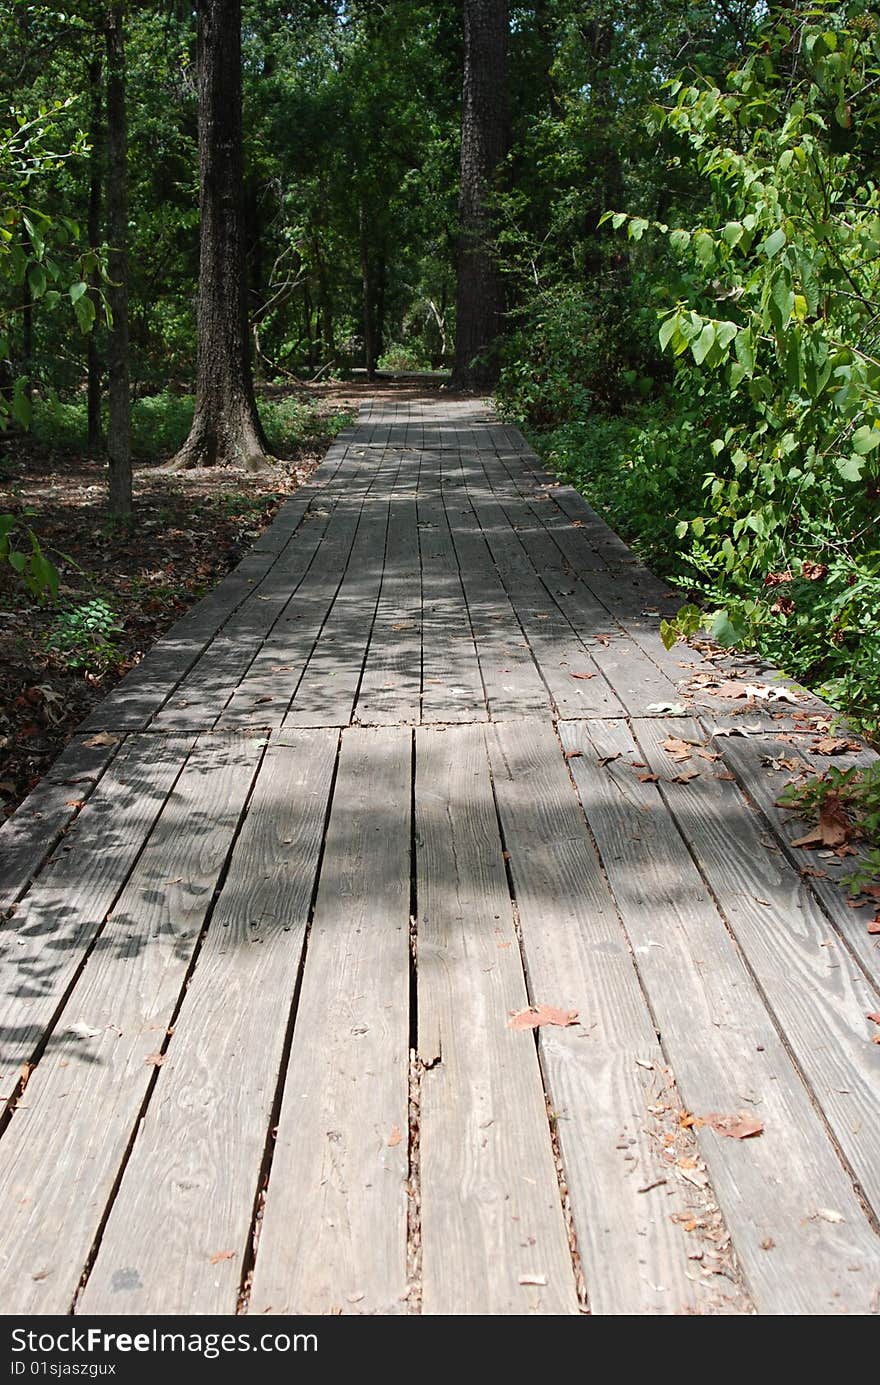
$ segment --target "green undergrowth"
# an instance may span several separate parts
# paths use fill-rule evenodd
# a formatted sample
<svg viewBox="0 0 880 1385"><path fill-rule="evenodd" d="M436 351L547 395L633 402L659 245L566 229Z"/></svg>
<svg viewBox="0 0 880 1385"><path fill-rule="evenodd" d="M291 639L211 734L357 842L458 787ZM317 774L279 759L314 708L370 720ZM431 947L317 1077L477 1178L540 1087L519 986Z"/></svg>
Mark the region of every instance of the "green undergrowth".
<svg viewBox="0 0 880 1385"><path fill-rule="evenodd" d="M172 455L186 438L192 421L194 400L192 396L165 391L158 394L135 399L132 409L132 447L134 456L144 460ZM334 435L349 420L346 414L324 415L310 402L288 396L279 398L266 398L259 401L260 415L272 448L280 456L316 438ZM32 432L37 439L50 446L72 450L85 449L87 445L87 416L85 399L64 401L55 396L35 401Z"/></svg>

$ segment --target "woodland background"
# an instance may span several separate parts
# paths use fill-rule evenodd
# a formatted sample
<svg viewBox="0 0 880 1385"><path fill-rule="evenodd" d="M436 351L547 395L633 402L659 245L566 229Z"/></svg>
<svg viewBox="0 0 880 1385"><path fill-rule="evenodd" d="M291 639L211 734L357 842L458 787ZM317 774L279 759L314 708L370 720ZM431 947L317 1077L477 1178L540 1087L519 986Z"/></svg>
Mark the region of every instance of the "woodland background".
<svg viewBox="0 0 880 1385"><path fill-rule="evenodd" d="M268 450L283 461L256 477L235 466L181 476L156 469L181 447L191 427L199 323L198 25L223 4L0 4L0 558L4 561L6 743L13 767L1 786L11 807L89 702L231 561L308 470L357 392L331 383L357 372L454 370L455 384L490 390L550 464L574 481L655 569L681 585L683 610L666 632L757 649L822 693L872 735L880 714L880 32L872 7L731 0L246 0L241 9L243 283L246 335ZM135 458L134 520L104 497L107 451L130 448ZM480 297L468 279L476 255L492 299L476 332L460 307ZM466 173L469 135L490 152L477 184ZM462 146L462 87L479 93Z"/></svg>

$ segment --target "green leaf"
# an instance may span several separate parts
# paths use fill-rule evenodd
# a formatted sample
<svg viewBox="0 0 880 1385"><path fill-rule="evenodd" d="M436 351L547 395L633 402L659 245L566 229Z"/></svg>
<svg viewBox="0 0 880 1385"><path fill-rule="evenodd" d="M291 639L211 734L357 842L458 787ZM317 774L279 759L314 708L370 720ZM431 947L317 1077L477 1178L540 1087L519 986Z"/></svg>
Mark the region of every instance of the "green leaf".
<svg viewBox="0 0 880 1385"><path fill-rule="evenodd" d="M866 425L856 430L852 439L852 444L855 452L860 455L864 455L875 449L880 443L880 429Z"/></svg>
<svg viewBox="0 0 880 1385"><path fill-rule="evenodd" d="M666 349L677 328L679 319L678 313L673 313L662 322L658 333L661 349Z"/></svg>
<svg viewBox="0 0 880 1385"><path fill-rule="evenodd" d="M853 455L845 459L838 459L836 463L838 471L842 478L849 481L856 482L861 479L865 462L863 457L857 455Z"/></svg>
<svg viewBox="0 0 880 1385"><path fill-rule="evenodd" d="M715 252L715 243L711 235L704 231L700 231L694 237L693 243L697 260L704 268L713 263Z"/></svg>
<svg viewBox="0 0 880 1385"><path fill-rule="evenodd" d="M683 229L675 229L670 233L669 238L670 245L674 252L680 253L685 250L689 244L691 239L690 233ZM876 239L880 239L879 235Z"/></svg>
<svg viewBox="0 0 880 1385"><path fill-rule="evenodd" d="M696 365L702 364L715 342L716 338L716 332L715 323L707 322L698 336L691 342L691 349Z"/></svg>
<svg viewBox="0 0 880 1385"><path fill-rule="evenodd" d="M778 228L767 238L762 247L763 253L769 258L773 258L782 248L786 244L787 238L785 232L782 228Z"/></svg>
<svg viewBox="0 0 880 1385"><path fill-rule="evenodd" d="M86 334L90 331L96 316L95 306L90 296L84 295L75 300L74 309L78 324L82 333Z"/></svg>
<svg viewBox="0 0 880 1385"><path fill-rule="evenodd" d="M733 247L737 245L742 238L744 233L744 228L741 222L737 221L729 221L722 230L722 237L728 246Z"/></svg>
<svg viewBox="0 0 880 1385"><path fill-rule="evenodd" d="M79 300L88 291L88 284L82 281L78 281L70 286L69 293L71 303L75 306Z"/></svg>

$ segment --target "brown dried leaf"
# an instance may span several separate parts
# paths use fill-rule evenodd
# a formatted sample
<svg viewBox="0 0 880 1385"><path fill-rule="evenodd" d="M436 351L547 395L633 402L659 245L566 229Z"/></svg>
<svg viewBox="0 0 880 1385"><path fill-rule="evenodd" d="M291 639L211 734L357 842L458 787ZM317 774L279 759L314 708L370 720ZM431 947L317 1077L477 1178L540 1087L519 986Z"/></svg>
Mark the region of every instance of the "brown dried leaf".
<svg viewBox="0 0 880 1385"><path fill-rule="evenodd" d="M387 1141L387 1145L392 1148L397 1146L401 1143L402 1135L400 1128L395 1124L392 1128Z"/></svg>
<svg viewBox="0 0 880 1385"><path fill-rule="evenodd" d="M514 1030L526 1030L548 1025L567 1027L578 1023L578 1012L574 1010L565 1010L561 1008L545 1005L534 1007L529 1007L521 1011L511 1013L508 1027Z"/></svg>
<svg viewBox="0 0 880 1385"><path fill-rule="evenodd" d="M232 1250L224 1250L216 1253L209 1258L209 1263L215 1265L224 1261L235 1259L236 1252Z"/></svg>
<svg viewBox="0 0 880 1385"><path fill-rule="evenodd" d="M599 758L597 762L598 767L604 767L621 757L621 752L615 752L615 753Z"/></svg>
<svg viewBox="0 0 880 1385"><path fill-rule="evenodd" d="M871 935L880 935L880 913L874 919L867 924L867 932Z"/></svg>
<svg viewBox="0 0 880 1385"><path fill-rule="evenodd" d="M158 1068L164 1064L166 1060L166 1055L159 1052L155 1052L146 1056L145 1063Z"/></svg>
<svg viewBox="0 0 880 1385"><path fill-rule="evenodd" d="M65 805L73 808L80 809L85 805L85 799L69 799L65 801Z"/></svg>
<svg viewBox="0 0 880 1385"><path fill-rule="evenodd" d="M583 756L583 751L579 749L564 751L564 757L566 761Z"/></svg>
<svg viewBox="0 0 880 1385"><path fill-rule="evenodd" d="M719 1134L733 1139L742 1140L760 1135L764 1129L764 1122L744 1113L737 1115L724 1115L717 1113L710 1113L703 1117L704 1123Z"/></svg>
<svg viewBox="0 0 880 1385"><path fill-rule="evenodd" d="M655 774L647 773L645 774L639 774L638 777L639 782L646 783L658 783L658 776Z"/></svg>
<svg viewBox="0 0 880 1385"><path fill-rule="evenodd" d="M827 796L821 806L817 826L804 836L791 842L792 847L807 847L822 846L833 848L842 846L848 839L851 833L851 824L837 794L832 793Z"/></svg>
<svg viewBox="0 0 880 1385"><path fill-rule="evenodd" d="M880 1013L876 1012L867 1012L867 1018L875 1024L880 1025Z"/></svg>
<svg viewBox="0 0 880 1385"><path fill-rule="evenodd" d="M688 742L678 737L669 735L662 743L662 749L675 760L678 761L690 759L694 748L693 743Z"/></svg>
<svg viewBox="0 0 880 1385"><path fill-rule="evenodd" d="M580 680L590 680L597 676L597 673L585 672L575 672L570 674L573 679Z"/></svg>
<svg viewBox="0 0 880 1385"><path fill-rule="evenodd" d="M860 746L846 738L827 736L822 738L810 747L813 751L824 756L834 756L850 750L858 750Z"/></svg>
<svg viewBox="0 0 880 1385"><path fill-rule="evenodd" d="M120 736L105 732L99 732L90 737L86 738L82 743L88 747L100 747L114 745L120 740Z"/></svg>

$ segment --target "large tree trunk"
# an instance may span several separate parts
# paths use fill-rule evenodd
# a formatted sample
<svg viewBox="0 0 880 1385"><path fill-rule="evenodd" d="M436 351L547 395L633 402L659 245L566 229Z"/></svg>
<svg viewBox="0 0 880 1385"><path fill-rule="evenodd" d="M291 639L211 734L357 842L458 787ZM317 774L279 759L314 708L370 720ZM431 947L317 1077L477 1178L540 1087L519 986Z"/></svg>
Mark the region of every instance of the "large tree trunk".
<svg viewBox="0 0 880 1385"><path fill-rule="evenodd" d="M200 250L196 408L191 433L171 464L173 470L226 463L258 471L269 465L266 440L259 420L254 395L247 326L242 129L241 0L197 0L200 180Z"/></svg>
<svg viewBox="0 0 880 1385"><path fill-rule="evenodd" d="M370 381L374 380L377 359L375 307L375 287L370 254L369 236L365 209L362 201L359 205L359 233L362 303L364 354L367 377Z"/></svg>
<svg viewBox="0 0 880 1385"><path fill-rule="evenodd" d="M114 518L126 522L130 519L132 509L131 424L128 299L128 198L126 90L124 36L124 4L111 4L108 9L106 35L107 67L107 150L108 168L107 227L110 246L108 258L108 300L112 319L108 337L108 426L107 449L109 473L109 509Z"/></svg>
<svg viewBox="0 0 880 1385"><path fill-rule="evenodd" d="M453 383L460 388L479 387L493 382L497 374L496 342L501 329L503 306L503 286L497 262L491 196L498 167L507 153L509 132L507 101L507 46L509 25L507 0L464 0L464 75L462 108L456 346Z"/></svg>
<svg viewBox="0 0 880 1385"><path fill-rule="evenodd" d="M102 62L97 56L88 65L88 83L90 95L90 130L88 240L90 248L95 249L101 241L101 218L104 151L102 75ZM100 311L99 274L95 270L90 279L90 291L95 309L95 319L87 339L87 411L88 443L90 447L99 447L102 437L101 402L101 363L98 339Z"/></svg>

